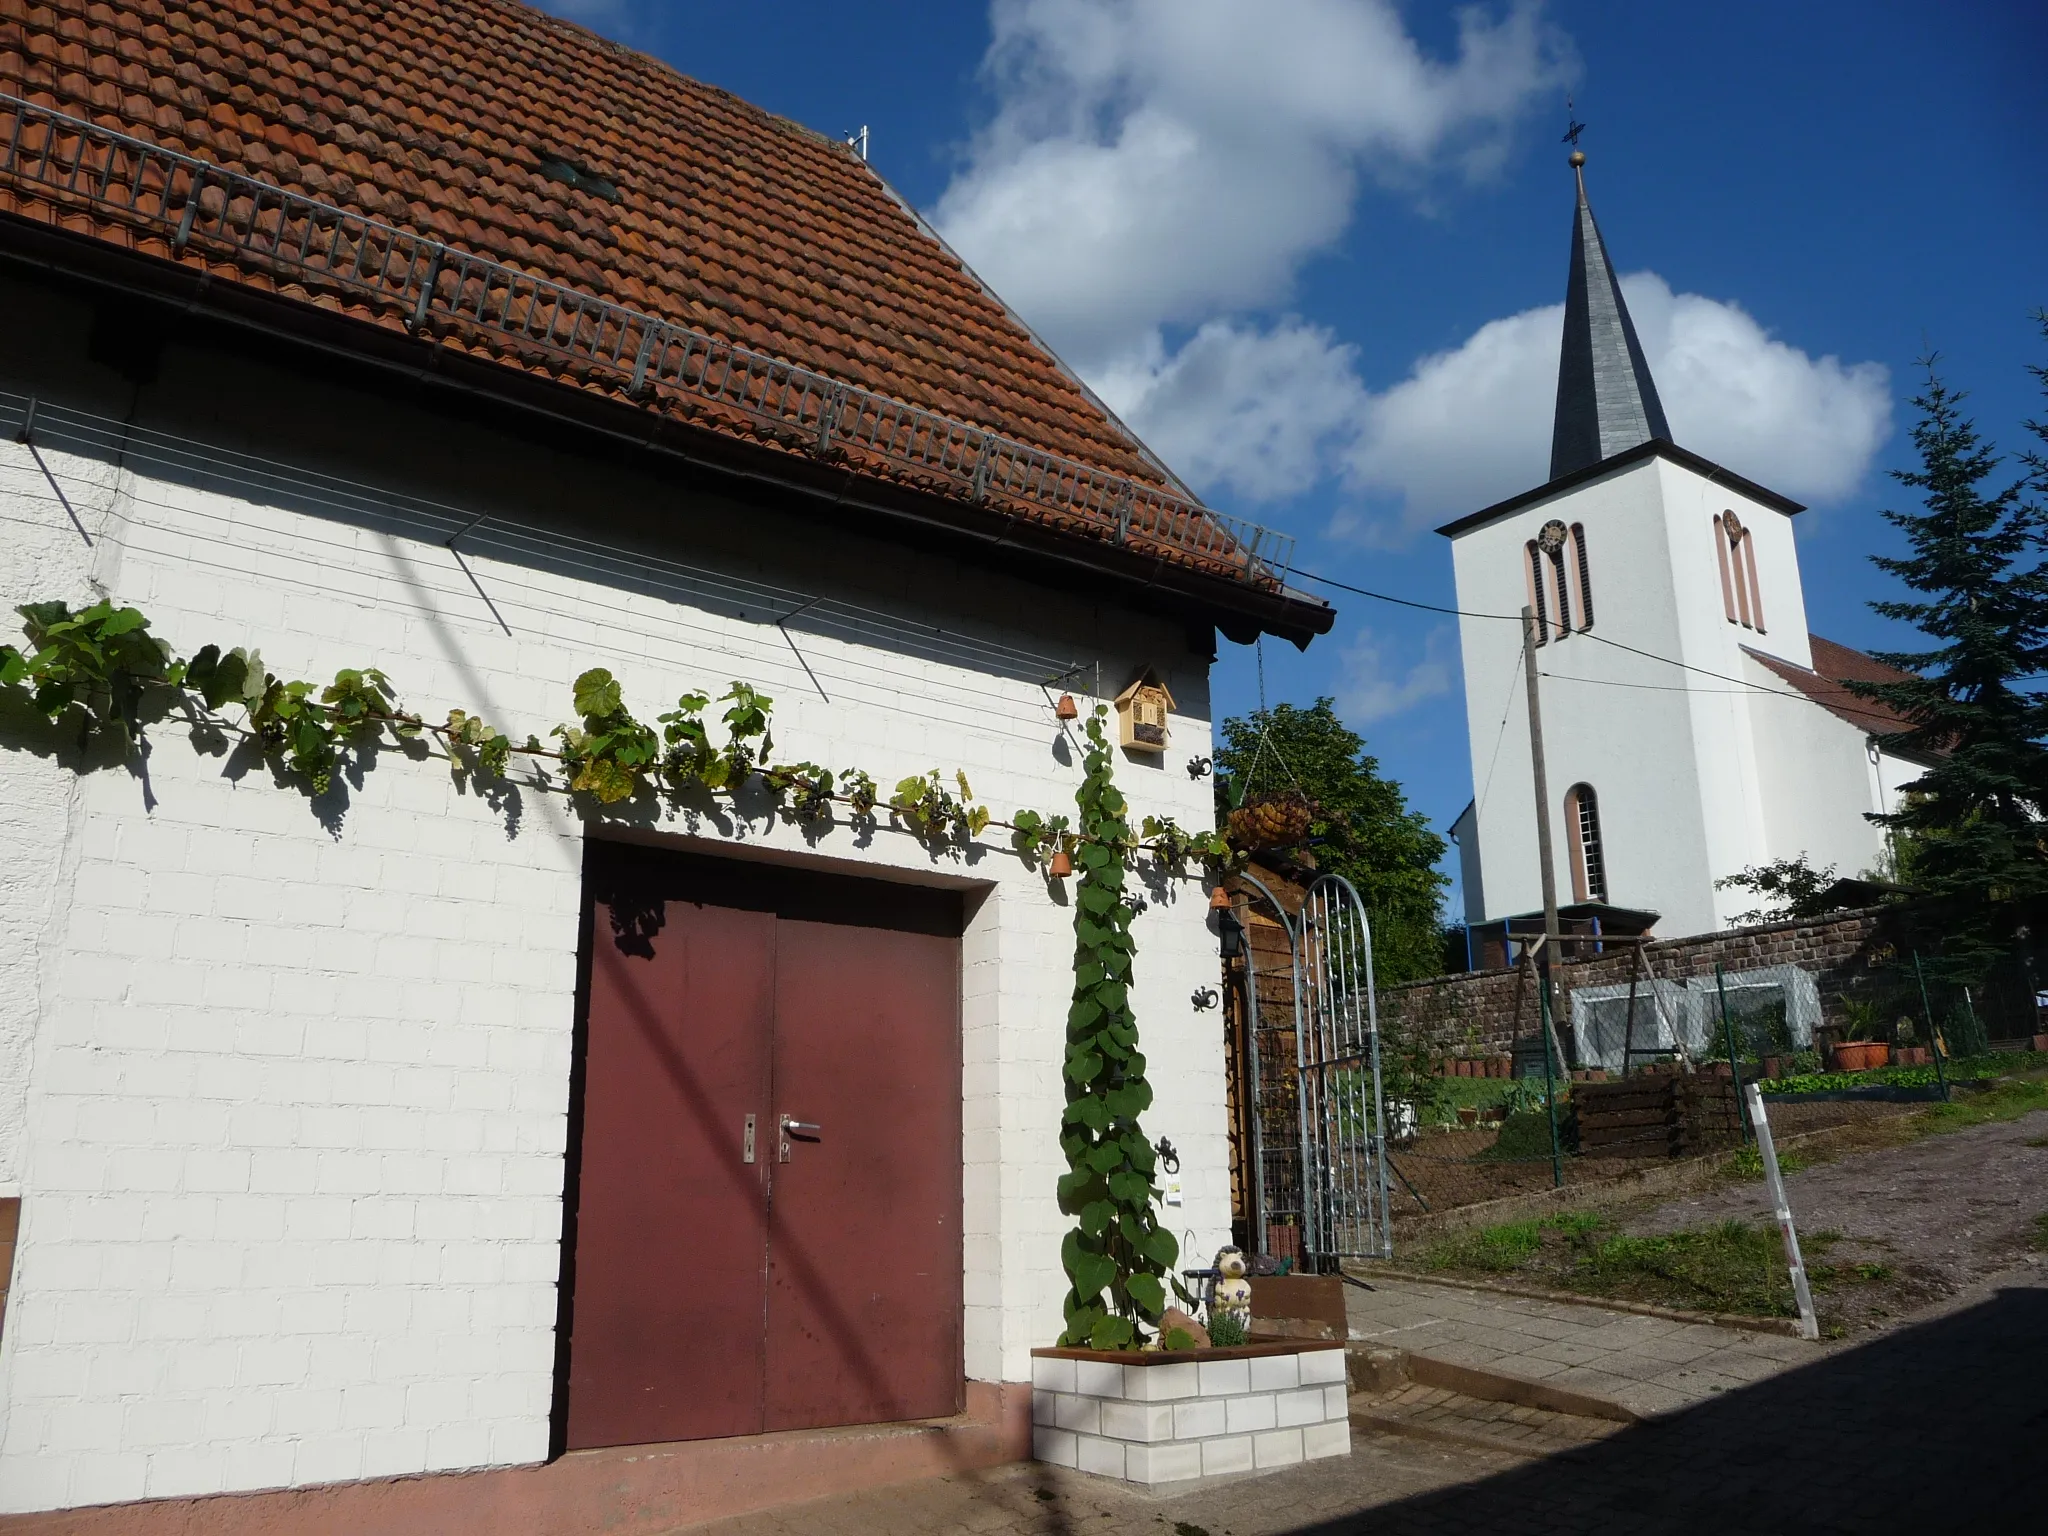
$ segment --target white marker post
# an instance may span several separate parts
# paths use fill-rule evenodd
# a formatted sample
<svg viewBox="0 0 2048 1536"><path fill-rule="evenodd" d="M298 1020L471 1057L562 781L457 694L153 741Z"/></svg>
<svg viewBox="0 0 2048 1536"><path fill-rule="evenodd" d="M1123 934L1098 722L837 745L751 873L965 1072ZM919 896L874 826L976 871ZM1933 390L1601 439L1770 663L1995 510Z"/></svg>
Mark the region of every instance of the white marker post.
<svg viewBox="0 0 2048 1536"><path fill-rule="evenodd" d="M1785 1191L1759 1085L1753 1082L1745 1086L1745 1097L1783 1245L1799 1313L1799 1337L1811 1341L1818 1341L1819 1329L1792 1214Z"/></svg>

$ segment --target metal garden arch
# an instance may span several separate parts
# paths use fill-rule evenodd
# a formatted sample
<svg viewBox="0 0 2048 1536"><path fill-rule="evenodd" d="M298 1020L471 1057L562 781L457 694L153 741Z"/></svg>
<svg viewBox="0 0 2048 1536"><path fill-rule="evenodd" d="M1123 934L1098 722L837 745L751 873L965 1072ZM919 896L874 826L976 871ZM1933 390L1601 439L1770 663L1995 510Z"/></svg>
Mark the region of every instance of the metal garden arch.
<svg viewBox="0 0 2048 1536"><path fill-rule="evenodd" d="M1370 923L1356 889L1342 876L1324 873L1309 885L1302 905L1295 947L1297 1014L1296 1037L1306 1255L1319 1266L1350 1258L1392 1256L1384 1109Z"/></svg>

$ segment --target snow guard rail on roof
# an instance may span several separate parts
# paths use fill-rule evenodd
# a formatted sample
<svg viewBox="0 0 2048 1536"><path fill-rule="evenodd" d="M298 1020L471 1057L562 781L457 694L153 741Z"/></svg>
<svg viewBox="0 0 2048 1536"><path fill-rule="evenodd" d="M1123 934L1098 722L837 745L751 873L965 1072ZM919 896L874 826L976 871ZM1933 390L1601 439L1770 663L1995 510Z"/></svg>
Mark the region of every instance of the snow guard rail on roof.
<svg viewBox="0 0 2048 1536"><path fill-rule="evenodd" d="M819 456L873 456L972 502L1009 504L1058 526L1277 592L1292 565L1294 538L1130 478L1082 464L389 225L0 91L5 126L0 176L71 199L166 240L174 257L193 247L230 250L239 262L276 268L298 285L346 289L384 301L416 336L436 322L495 333L520 351L542 351L586 376L594 370L632 397L707 406L713 427L736 412L757 436Z"/></svg>

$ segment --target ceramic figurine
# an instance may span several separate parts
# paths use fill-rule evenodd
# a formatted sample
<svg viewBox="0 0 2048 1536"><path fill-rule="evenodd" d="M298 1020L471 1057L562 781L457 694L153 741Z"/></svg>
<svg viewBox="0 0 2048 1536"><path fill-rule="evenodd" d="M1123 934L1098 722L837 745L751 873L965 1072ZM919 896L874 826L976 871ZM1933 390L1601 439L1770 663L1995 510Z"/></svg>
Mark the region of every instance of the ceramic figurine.
<svg viewBox="0 0 2048 1536"><path fill-rule="evenodd" d="M1213 1264L1218 1276L1214 1284L1210 1305L1212 1315L1233 1315L1249 1329L1251 1314L1251 1288L1246 1255L1235 1245L1219 1248Z"/></svg>

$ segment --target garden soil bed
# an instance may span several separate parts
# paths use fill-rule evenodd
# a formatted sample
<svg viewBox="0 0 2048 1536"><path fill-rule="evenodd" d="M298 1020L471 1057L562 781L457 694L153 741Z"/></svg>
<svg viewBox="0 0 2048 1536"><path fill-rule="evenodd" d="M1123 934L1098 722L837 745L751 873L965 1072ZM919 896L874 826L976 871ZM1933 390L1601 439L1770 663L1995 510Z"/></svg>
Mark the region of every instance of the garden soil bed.
<svg viewBox="0 0 2048 1536"><path fill-rule="evenodd" d="M1444 1132L1425 1132L1410 1146L1393 1148L1393 1163L1421 1193L1433 1213L1553 1188L1550 1158L1500 1163L1482 1157L1499 1139L1495 1128ZM1772 1106L1769 1112L1772 1128L1780 1140L1812 1131L1852 1125L1872 1127L1871 1145L1890 1144L1896 1129L1887 1125L1921 1106L1870 1102L1823 1102ZM1671 1166L1668 1156L1583 1158L1567 1155L1562 1166L1566 1186L1603 1183L1635 1171L1647 1171ZM1423 1214L1422 1208L1400 1181L1390 1176L1392 1204L1397 1236L1403 1223Z"/></svg>

